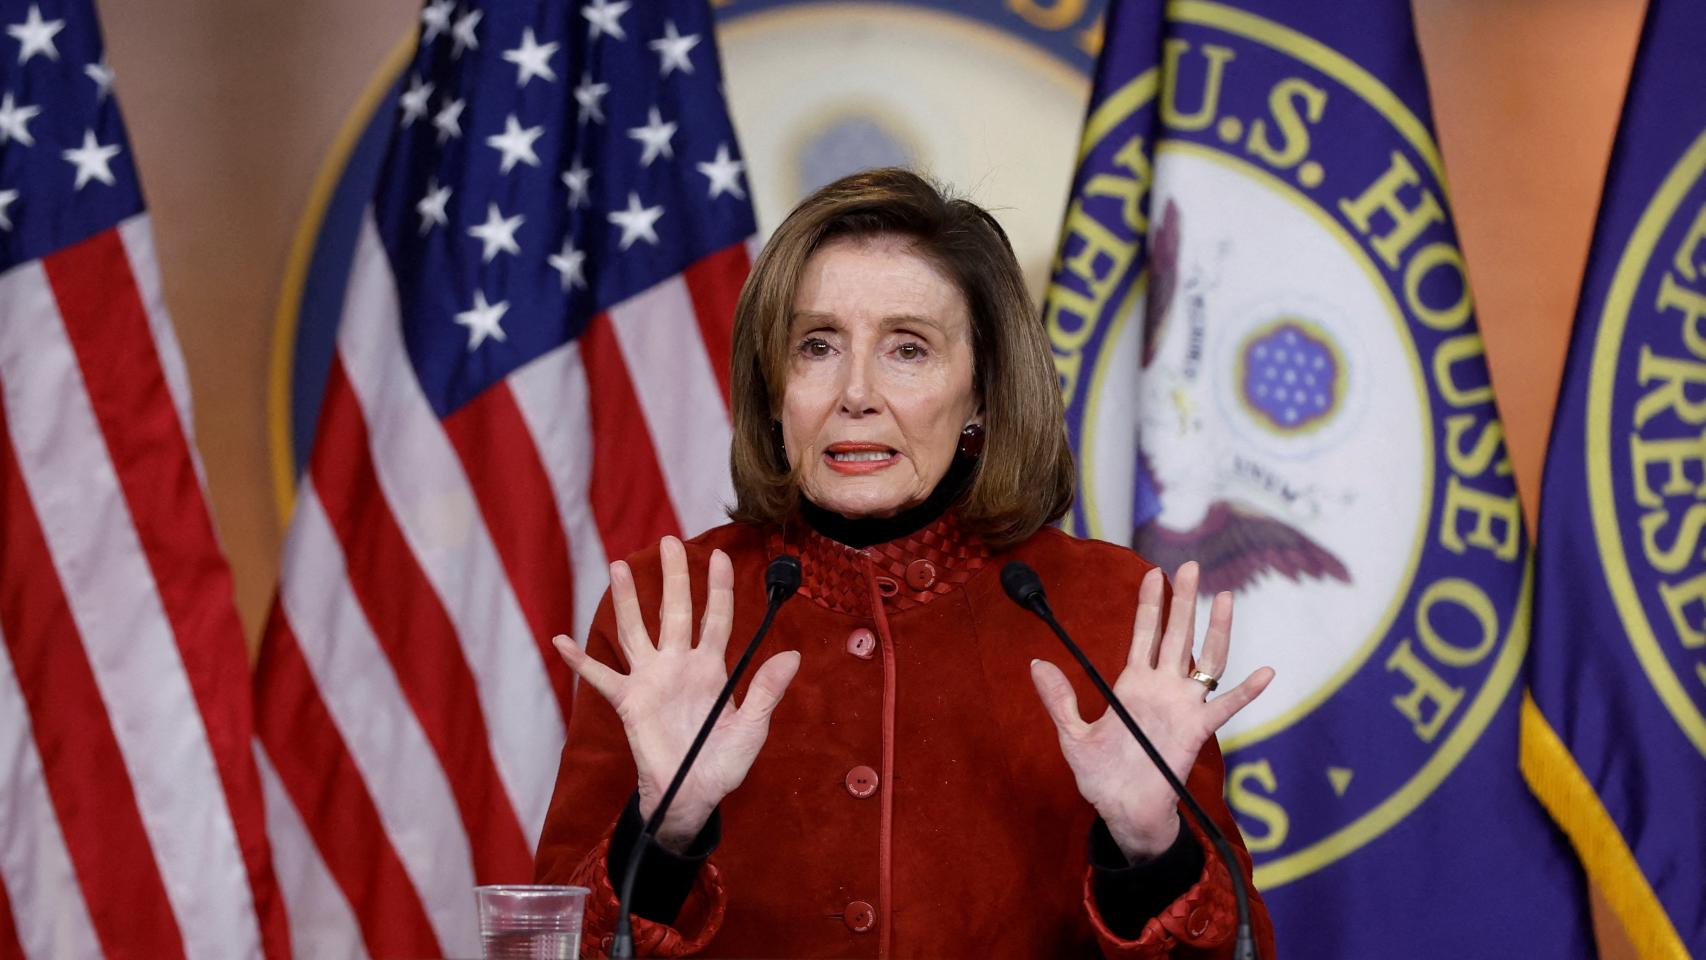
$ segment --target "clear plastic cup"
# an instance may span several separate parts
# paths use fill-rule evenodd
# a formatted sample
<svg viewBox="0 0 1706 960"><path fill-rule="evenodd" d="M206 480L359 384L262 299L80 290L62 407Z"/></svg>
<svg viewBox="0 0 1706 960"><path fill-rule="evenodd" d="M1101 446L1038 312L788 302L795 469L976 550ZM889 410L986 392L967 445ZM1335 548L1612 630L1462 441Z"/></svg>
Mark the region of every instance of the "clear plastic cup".
<svg viewBox="0 0 1706 960"><path fill-rule="evenodd" d="M476 887L483 957L487 960L572 960L577 959L587 888L549 885L489 885Z"/></svg>

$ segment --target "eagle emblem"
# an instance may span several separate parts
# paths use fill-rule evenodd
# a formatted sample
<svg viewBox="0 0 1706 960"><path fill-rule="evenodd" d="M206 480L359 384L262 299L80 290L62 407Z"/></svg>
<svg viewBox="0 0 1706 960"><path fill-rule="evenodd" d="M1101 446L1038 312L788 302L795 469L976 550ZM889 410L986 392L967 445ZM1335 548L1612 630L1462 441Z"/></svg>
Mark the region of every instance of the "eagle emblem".
<svg viewBox="0 0 1706 960"><path fill-rule="evenodd" d="M1156 508L1134 526L1133 548L1168 571L1193 558L1202 566L1202 587L1209 592L1245 590L1272 573L1299 583L1306 578L1352 582L1348 569L1334 553L1287 521L1218 492L1190 491L1202 503L1193 523ZM1296 318L1284 318L1248 339L1241 352L1240 391L1250 408L1279 431L1305 430L1330 413L1337 400L1337 357ZM1148 375L1173 317L1181 286L1180 258L1183 221L1177 202L1169 197L1151 237L1148 290L1143 316L1142 369ZM1139 471L1158 504L1179 498L1169 496L1152 464L1151 430L1139 430Z"/></svg>

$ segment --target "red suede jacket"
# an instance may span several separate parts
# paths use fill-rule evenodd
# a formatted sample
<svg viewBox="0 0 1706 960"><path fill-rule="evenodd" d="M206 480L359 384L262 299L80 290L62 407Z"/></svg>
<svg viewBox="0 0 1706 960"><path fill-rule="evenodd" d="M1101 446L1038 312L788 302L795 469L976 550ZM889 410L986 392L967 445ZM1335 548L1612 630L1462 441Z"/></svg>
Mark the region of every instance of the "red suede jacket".
<svg viewBox="0 0 1706 960"><path fill-rule="evenodd" d="M948 514L910 538L857 551L803 528L788 537L743 524L718 527L688 544L696 624L704 603L706 562L715 547L734 560L736 609L728 658L736 658L764 612L764 566L781 551L800 554L804 578L799 596L783 607L757 661L786 648L802 651L801 669L773 717L769 739L743 785L722 802L723 838L673 927L635 919L636 952L650 956L784 957L1229 957L1235 910L1225 866L1200 834L1206 862L1201 879L1129 941L1119 939L1096 913L1085 842L1095 812L1080 796L1027 670L1031 658L1046 658L1078 673L1047 628L1005 598L997 576L1004 562L1021 558L1040 573L1056 614L1111 682L1127 654L1140 576L1151 566L1126 549L1045 529L1015 548L992 554ZM606 949L618 906L605 869L611 829L636 780L620 720L596 692L579 692L537 859L538 880L590 886L583 950ZM1246 878L1251 864L1221 795L1223 759L1211 740L1187 778L1188 786L1234 843ZM662 577L654 547L629 559L653 636ZM602 661L621 664L608 595L594 621L587 649ZM1272 927L1260 897L1251 896L1260 955L1273 959ZM1075 679L1085 716L1100 715L1095 688Z"/></svg>

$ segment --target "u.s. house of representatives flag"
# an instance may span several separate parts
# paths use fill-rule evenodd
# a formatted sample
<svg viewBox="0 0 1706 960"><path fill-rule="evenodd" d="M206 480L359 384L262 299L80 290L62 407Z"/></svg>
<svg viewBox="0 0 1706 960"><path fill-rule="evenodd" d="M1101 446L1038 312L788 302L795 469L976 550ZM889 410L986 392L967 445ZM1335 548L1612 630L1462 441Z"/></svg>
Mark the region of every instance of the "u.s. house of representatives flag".
<svg viewBox="0 0 1706 960"><path fill-rule="evenodd" d="M290 948L268 858L259 779L250 753L251 707L246 653L228 571L204 499L191 425L188 380L164 304L149 225L93 10L87 0L0 1L0 388L0 957L285 957Z"/></svg>
<svg viewBox="0 0 1706 960"><path fill-rule="evenodd" d="M562 745L572 687L547 638L590 621L606 564L669 532L695 532L716 521L730 498L727 358L733 310L754 227L737 146L726 112L705 0L465 3L435 0L424 8L417 50L395 93L391 140L357 237L313 452L299 485L278 594L257 667L258 726L271 836L297 948L306 956L461 956L477 952L475 884L527 881Z"/></svg>
<svg viewBox="0 0 1706 960"><path fill-rule="evenodd" d="M1189 558L1203 562L1205 587L1236 594L1238 626L1228 676L1271 663L1279 675L1267 692L1223 731L1228 792L1287 955L1310 957L1573 956L1593 949L1578 868L1517 771L1518 681L1528 641L1527 548L1460 250L1453 227L1407 0L1355 4L1261 0L1232 3L1113 2L1046 315L1081 469L1081 495L1068 521L1073 532L1126 542L1170 570Z"/></svg>
<svg viewBox="0 0 1706 960"><path fill-rule="evenodd" d="M1706 956L1706 561L1700 536L1706 524L1706 169L1706 6L1684 0L1651 2L1599 215L1547 462L1538 542L1535 649L1524 726L1524 773L1566 831L1644 957Z"/></svg>

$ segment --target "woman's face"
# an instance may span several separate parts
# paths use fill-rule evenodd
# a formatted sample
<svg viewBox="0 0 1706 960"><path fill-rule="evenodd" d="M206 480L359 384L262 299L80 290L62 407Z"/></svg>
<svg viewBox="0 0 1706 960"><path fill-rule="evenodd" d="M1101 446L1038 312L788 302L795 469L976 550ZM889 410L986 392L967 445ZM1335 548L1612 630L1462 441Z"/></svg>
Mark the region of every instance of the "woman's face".
<svg viewBox="0 0 1706 960"><path fill-rule="evenodd" d="M914 253L909 238L882 235L833 240L818 249L807 262L796 293L790 325L790 359L781 416L784 444L790 464L800 475L803 495L814 504L847 517L887 517L926 500L951 465L962 429L977 418L969 310L957 285L931 262Z"/></svg>

